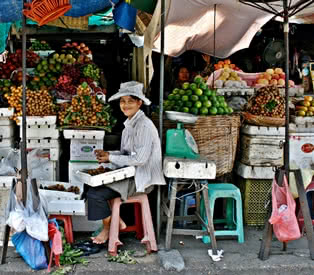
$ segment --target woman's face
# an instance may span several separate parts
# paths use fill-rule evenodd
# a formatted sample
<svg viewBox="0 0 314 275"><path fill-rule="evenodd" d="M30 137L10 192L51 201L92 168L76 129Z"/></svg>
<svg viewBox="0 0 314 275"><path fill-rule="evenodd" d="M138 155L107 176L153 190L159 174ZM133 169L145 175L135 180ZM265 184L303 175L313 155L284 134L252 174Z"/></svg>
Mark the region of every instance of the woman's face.
<svg viewBox="0 0 314 275"><path fill-rule="evenodd" d="M140 100L135 99L130 96L122 96L120 99L120 108L121 110L124 114L126 116L130 119L135 115L140 108L143 102Z"/></svg>
<svg viewBox="0 0 314 275"><path fill-rule="evenodd" d="M184 82L189 81L189 70L188 72L187 68L181 67L183 68L180 68L178 76L178 80Z"/></svg>

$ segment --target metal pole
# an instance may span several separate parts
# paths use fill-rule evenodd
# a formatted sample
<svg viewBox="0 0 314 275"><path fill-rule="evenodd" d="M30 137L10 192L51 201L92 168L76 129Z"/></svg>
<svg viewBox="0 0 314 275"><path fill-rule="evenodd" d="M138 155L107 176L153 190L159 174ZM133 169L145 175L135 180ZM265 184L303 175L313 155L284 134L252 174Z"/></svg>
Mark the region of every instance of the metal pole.
<svg viewBox="0 0 314 275"><path fill-rule="evenodd" d="M161 31L160 29L161 35L161 40L160 61L160 88L159 109L159 133L161 145L162 147L163 141L163 108L164 86L164 39L165 17L165 0L161 0ZM157 199L157 240L158 244L160 240L161 218L160 208L161 206L161 188L162 187L158 186Z"/></svg>
<svg viewBox="0 0 314 275"><path fill-rule="evenodd" d="M284 156L284 166L287 177L288 180L289 178L289 22L288 11L287 0L283 0L284 16L284 44L286 56L285 65L285 119L285 137Z"/></svg>
<svg viewBox="0 0 314 275"><path fill-rule="evenodd" d="M21 177L22 183L23 197L23 201L25 205L26 199L26 190L27 168L27 162L26 141L26 20L25 16L23 16L22 23L22 73L23 71L22 80L22 85L23 89L22 94L22 140L20 145L21 153Z"/></svg>

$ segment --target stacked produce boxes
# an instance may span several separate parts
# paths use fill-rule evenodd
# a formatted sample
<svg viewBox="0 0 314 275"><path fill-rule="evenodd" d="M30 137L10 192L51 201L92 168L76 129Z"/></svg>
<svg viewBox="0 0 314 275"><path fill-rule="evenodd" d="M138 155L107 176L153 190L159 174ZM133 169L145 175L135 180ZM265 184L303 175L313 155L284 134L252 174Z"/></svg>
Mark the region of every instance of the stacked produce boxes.
<svg viewBox="0 0 314 275"><path fill-rule="evenodd" d="M64 138L71 139L70 146L70 160L68 166L69 179L69 183L78 186L83 190L83 186L84 184L77 175L76 172L85 169L94 169L99 167L98 163L95 156L94 151L98 149L103 149L103 144L104 140L105 132L100 130L64 130L63 132ZM101 221L94 222L88 221L86 216L72 216L73 230L76 231L94 231L98 229L101 225Z"/></svg>
<svg viewBox="0 0 314 275"><path fill-rule="evenodd" d="M240 177L239 184L244 200L244 220L247 225L258 226L264 225L267 214L266 207L271 190L271 186L275 168L283 165L283 145L285 129L284 127L267 127L255 126L244 124L241 129L241 136L239 160L236 165L236 174Z"/></svg>
<svg viewBox="0 0 314 275"><path fill-rule="evenodd" d="M38 162L40 165L27 164L31 169L32 177L40 180L55 181L59 179L59 160L61 152L60 142L59 137L59 131L56 124L56 116L46 116L42 117L34 116L26 116L26 145L28 152L36 149L40 149L35 157L37 162L39 157L42 161ZM20 136L22 139L22 118L19 118L18 123L20 126Z"/></svg>

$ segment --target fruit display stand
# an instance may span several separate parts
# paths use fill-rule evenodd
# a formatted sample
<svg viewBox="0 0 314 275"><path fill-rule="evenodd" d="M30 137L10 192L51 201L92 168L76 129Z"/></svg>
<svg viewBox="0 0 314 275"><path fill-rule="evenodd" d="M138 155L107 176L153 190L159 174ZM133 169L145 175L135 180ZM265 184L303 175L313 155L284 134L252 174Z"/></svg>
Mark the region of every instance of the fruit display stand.
<svg viewBox="0 0 314 275"><path fill-rule="evenodd" d="M36 116L26 116L26 146L27 150L41 149L44 152L42 157L48 158L48 162L41 166L37 168L32 169L32 174L36 179L41 180L55 181L59 179L59 160L61 152L61 147L59 137L59 132L56 126L56 116L46 116L42 117ZM18 121L18 125L21 125L21 119L19 116ZM22 139L22 127L20 127L20 136Z"/></svg>

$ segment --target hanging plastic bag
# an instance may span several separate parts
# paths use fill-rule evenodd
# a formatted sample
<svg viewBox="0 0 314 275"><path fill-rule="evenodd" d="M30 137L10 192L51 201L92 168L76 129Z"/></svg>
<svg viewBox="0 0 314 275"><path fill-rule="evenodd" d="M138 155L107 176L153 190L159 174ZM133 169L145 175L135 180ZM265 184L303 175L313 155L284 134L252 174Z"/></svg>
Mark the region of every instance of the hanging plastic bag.
<svg viewBox="0 0 314 275"><path fill-rule="evenodd" d="M299 239L301 235L297 220L295 213L296 204L293 198L288 185L287 180L285 175L283 178L283 184L281 188L278 184L274 178L272 188L272 214L269 221L273 226L274 233L279 241L284 242Z"/></svg>
<svg viewBox="0 0 314 275"><path fill-rule="evenodd" d="M25 231L19 233L15 233L12 237L12 242L14 245L17 251L25 261L32 269L37 270L43 269L47 268L47 259L45 254L45 250L44 246L42 242L29 236Z"/></svg>
<svg viewBox="0 0 314 275"><path fill-rule="evenodd" d="M1 159L0 164L0 176L15 176L16 174L15 168L18 167L19 155L19 151L15 149L11 149L8 154L5 158Z"/></svg>

